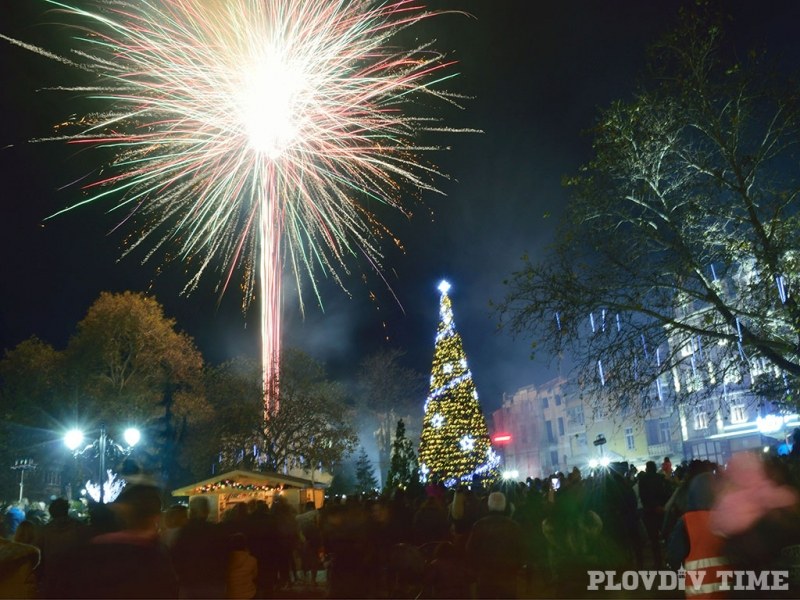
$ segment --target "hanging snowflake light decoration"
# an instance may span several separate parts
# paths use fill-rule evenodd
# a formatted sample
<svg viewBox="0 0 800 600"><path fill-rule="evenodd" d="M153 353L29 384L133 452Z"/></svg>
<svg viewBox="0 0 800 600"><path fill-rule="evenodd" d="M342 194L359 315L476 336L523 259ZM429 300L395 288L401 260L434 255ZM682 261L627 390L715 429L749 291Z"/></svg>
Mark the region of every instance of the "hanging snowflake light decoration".
<svg viewBox="0 0 800 600"><path fill-rule="evenodd" d="M126 484L126 480L119 478L111 470L107 470L107 479L103 484L103 499L104 503L111 503L117 498ZM87 481L84 487L87 493L94 502L100 502L100 485Z"/></svg>

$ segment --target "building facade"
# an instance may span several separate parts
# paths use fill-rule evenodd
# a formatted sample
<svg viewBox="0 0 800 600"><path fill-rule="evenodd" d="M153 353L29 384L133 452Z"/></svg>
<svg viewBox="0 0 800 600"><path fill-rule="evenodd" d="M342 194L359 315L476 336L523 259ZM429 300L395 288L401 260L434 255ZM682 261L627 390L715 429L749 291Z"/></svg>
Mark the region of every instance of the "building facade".
<svg viewBox="0 0 800 600"><path fill-rule="evenodd" d="M727 394L690 405L681 404L668 397L653 406L644 419L630 411L606 412L579 389L561 377L539 385L529 385L503 397L503 404L492 416L492 437L503 458L503 469L515 473L519 479L545 477L557 471L567 472L573 468L590 469L603 461L629 463L641 470L649 459L659 464L668 456L675 465L685 460L708 460L724 465L734 453L746 450L787 449L787 442L795 428L800 427L800 415L780 413L773 405L754 396L744 381L736 388L726 388Z"/></svg>
<svg viewBox="0 0 800 600"><path fill-rule="evenodd" d="M647 460L668 455L681 457L678 420L676 416L659 417L651 423L636 419L630 414L613 414L600 410L579 388L563 378L557 378L540 385L530 385L504 396L502 407L492 414L493 438L503 457L505 471L516 472L519 478L540 478L556 472L567 472L577 466L580 470L590 469L602 461L625 461L642 468ZM648 436L648 428L656 430L657 436ZM661 426L662 421L669 426Z"/></svg>

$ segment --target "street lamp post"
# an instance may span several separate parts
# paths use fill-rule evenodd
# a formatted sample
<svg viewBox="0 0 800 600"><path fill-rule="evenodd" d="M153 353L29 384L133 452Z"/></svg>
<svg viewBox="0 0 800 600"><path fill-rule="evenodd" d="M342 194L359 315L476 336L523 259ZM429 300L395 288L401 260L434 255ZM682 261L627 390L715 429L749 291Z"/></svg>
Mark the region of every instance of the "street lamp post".
<svg viewBox="0 0 800 600"><path fill-rule="evenodd" d="M599 447L600 457L601 462L603 462L604 456L604 451L603 446L608 442L603 434L598 434L596 438L593 442L594 447Z"/></svg>
<svg viewBox="0 0 800 600"><path fill-rule="evenodd" d="M96 455L99 460L99 503L104 504L106 499L105 483L108 476L106 469L106 455L110 447L123 456L129 454L140 439L141 435L138 429L134 428L126 429L123 436L128 446L124 447L108 438L107 431L105 423L101 423L99 429L99 435L98 439L81 449L84 438L83 432L76 429L70 430L64 437L65 444L73 453L76 457L84 454L93 449L96 451Z"/></svg>
<svg viewBox="0 0 800 600"><path fill-rule="evenodd" d="M24 473L27 471L36 469L38 465L31 459L23 459L19 460L16 460L14 465L10 468L13 470L17 470L20 472L19 493L19 502L22 503L24 492Z"/></svg>
<svg viewBox="0 0 800 600"><path fill-rule="evenodd" d="M107 437L106 427L104 423L101 423L100 427L99 442L99 458L100 470L98 482L99 482L99 503L104 504L104 495L106 474L105 461Z"/></svg>

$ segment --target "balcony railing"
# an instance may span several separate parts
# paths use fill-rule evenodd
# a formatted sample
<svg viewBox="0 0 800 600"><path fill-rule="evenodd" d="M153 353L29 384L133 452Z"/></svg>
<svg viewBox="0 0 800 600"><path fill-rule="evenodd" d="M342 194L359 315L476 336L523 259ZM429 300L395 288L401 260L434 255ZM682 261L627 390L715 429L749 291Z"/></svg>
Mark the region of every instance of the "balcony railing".
<svg viewBox="0 0 800 600"><path fill-rule="evenodd" d="M661 444L648 445L647 450L649 455L661 457L668 456L676 456L680 458L683 453L683 446L681 441L672 441L671 442L659 443ZM679 461L673 461L677 463Z"/></svg>

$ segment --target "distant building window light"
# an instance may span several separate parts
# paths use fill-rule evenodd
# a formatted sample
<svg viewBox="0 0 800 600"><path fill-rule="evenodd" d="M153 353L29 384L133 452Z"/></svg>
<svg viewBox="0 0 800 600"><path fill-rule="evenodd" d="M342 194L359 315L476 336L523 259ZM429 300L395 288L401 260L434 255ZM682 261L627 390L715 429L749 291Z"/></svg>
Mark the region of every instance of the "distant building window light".
<svg viewBox="0 0 800 600"><path fill-rule="evenodd" d="M731 413L730 420L732 424L736 424L743 423L747 422L747 412L745 406L742 404L736 404L731 407Z"/></svg>
<svg viewBox="0 0 800 600"><path fill-rule="evenodd" d="M667 420L661 420L659 423L659 437L660 443L665 443L670 442L672 437L671 432L671 423Z"/></svg>
<svg viewBox="0 0 800 600"><path fill-rule="evenodd" d="M579 406L568 409L567 414L568 423L576 425L584 425L584 414L582 406Z"/></svg>
<svg viewBox="0 0 800 600"><path fill-rule="evenodd" d="M741 383L742 379L741 374L737 367L729 367L725 372L723 379L725 383L730 384L736 384Z"/></svg>
<svg viewBox="0 0 800 600"><path fill-rule="evenodd" d="M626 449L630 451L635 449L635 440L632 426L625 428L625 435Z"/></svg>
<svg viewBox="0 0 800 600"><path fill-rule="evenodd" d="M750 367L750 372L751 376L755 377L759 375L764 372L764 369L759 358L757 358L751 362Z"/></svg>
<svg viewBox="0 0 800 600"><path fill-rule="evenodd" d="M685 377L686 388L689 393L700 391L704 386L703 382L701 378L697 373L688 372Z"/></svg>
<svg viewBox="0 0 800 600"><path fill-rule="evenodd" d="M694 415L694 430L704 430L708 428L709 424L708 413L705 411L697 411Z"/></svg>

